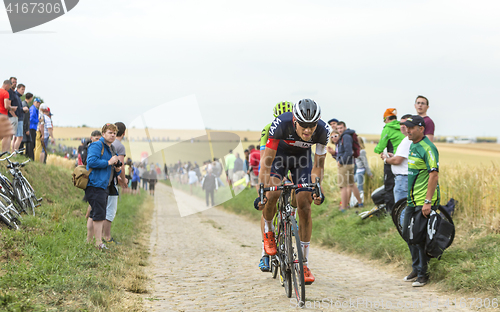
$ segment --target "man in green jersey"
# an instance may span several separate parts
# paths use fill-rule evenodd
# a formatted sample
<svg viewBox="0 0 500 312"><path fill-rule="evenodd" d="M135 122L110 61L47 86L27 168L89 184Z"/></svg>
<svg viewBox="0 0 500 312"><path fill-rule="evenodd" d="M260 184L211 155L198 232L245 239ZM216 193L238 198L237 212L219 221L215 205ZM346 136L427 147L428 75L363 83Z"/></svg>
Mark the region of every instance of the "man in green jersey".
<svg viewBox="0 0 500 312"><path fill-rule="evenodd" d="M423 118L417 115L408 118L403 124L407 127L408 137L412 142L408 158L408 205L405 212L403 227L403 237L408 238L409 226L410 220L415 211L421 211L424 217L428 218L431 212L431 209L435 210L439 205L440 201L440 191L438 182L439 162L439 155L436 146L424 135L425 127L425 122ZM412 282L412 286L417 287L423 286L428 282L427 270L427 266L429 259L425 252L425 242L415 245L409 245L410 252L412 257L412 266L413 270L409 275L404 278L405 281Z"/></svg>

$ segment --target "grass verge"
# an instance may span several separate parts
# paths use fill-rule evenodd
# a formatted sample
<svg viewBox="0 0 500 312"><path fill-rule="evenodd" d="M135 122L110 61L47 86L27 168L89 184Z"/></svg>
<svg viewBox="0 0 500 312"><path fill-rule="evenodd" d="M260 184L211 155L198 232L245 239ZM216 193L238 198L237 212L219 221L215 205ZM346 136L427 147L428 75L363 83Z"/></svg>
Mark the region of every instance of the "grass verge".
<svg viewBox="0 0 500 312"><path fill-rule="evenodd" d="M44 197L42 206L38 208L36 217L24 216L21 231L12 231L2 226L0 233L0 310L11 311L89 311L118 310L137 311L142 310L139 296L134 294L146 292L146 275L143 269L147 264L149 245L146 231L153 209L153 204L145 192L135 196L127 194L121 195L117 215L113 223L112 233L116 240L123 244L110 246L109 250L102 252L97 251L92 245L86 243L86 230L85 213L88 205L82 201L83 192L71 184L71 171L64 168L36 163L29 163L24 170L25 175L39 195ZM4 163L0 169L5 172Z"/></svg>

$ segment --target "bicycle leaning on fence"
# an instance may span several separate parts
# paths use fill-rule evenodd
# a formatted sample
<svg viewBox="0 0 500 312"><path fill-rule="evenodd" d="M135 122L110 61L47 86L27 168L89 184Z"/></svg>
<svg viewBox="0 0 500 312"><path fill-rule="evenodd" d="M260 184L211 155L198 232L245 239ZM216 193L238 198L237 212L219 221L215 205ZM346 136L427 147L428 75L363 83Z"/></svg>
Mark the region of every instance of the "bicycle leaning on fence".
<svg viewBox="0 0 500 312"><path fill-rule="evenodd" d="M304 271L303 264L305 260L302 253L301 243L298 231L298 226L295 217L294 209L290 204L290 196L292 191L299 188L313 188L317 197L322 198L321 187L320 189L319 178L317 178L315 183L296 184L298 185L283 183L279 186L265 188L260 184L259 192L260 196L260 203L264 205L264 193L270 191L282 191L278 201L277 223L275 235L277 250L276 255L270 257L271 272L274 279L280 273L280 284L285 287L285 291L288 298L290 299L294 293L299 306L303 306L305 302L305 292ZM294 291L292 293L292 283Z"/></svg>

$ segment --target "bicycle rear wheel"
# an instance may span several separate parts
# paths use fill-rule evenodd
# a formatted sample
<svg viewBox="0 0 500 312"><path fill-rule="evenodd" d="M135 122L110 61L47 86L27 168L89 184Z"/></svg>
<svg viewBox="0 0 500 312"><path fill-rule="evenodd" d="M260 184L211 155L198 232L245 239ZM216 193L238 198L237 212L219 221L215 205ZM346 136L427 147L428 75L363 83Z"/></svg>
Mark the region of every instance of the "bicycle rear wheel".
<svg viewBox="0 0 500 312"><path fill-rule="evenodd" d="M305 302L305 293L304 270L304 264L301 243L298 232L297 225L295 218L291 217L291 221L287 225L287 234L288 244L287 248L288 258L291 262L290 261L291 269L291 277L293 282L294 290L294 295L296 299L299 306L302 307Z"/></svg>

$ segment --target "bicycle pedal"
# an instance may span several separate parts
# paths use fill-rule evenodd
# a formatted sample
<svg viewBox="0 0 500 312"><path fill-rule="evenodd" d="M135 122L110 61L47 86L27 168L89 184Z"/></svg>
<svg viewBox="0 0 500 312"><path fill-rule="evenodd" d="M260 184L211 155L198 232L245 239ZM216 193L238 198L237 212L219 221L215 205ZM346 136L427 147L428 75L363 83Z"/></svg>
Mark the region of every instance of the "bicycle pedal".
<svg viewBox="0 0 500 312"><path fill-rule="evenodd" d="M38 202L41 202L43 199L43 197L39 197L41 198L37 199Z"/></svg>

